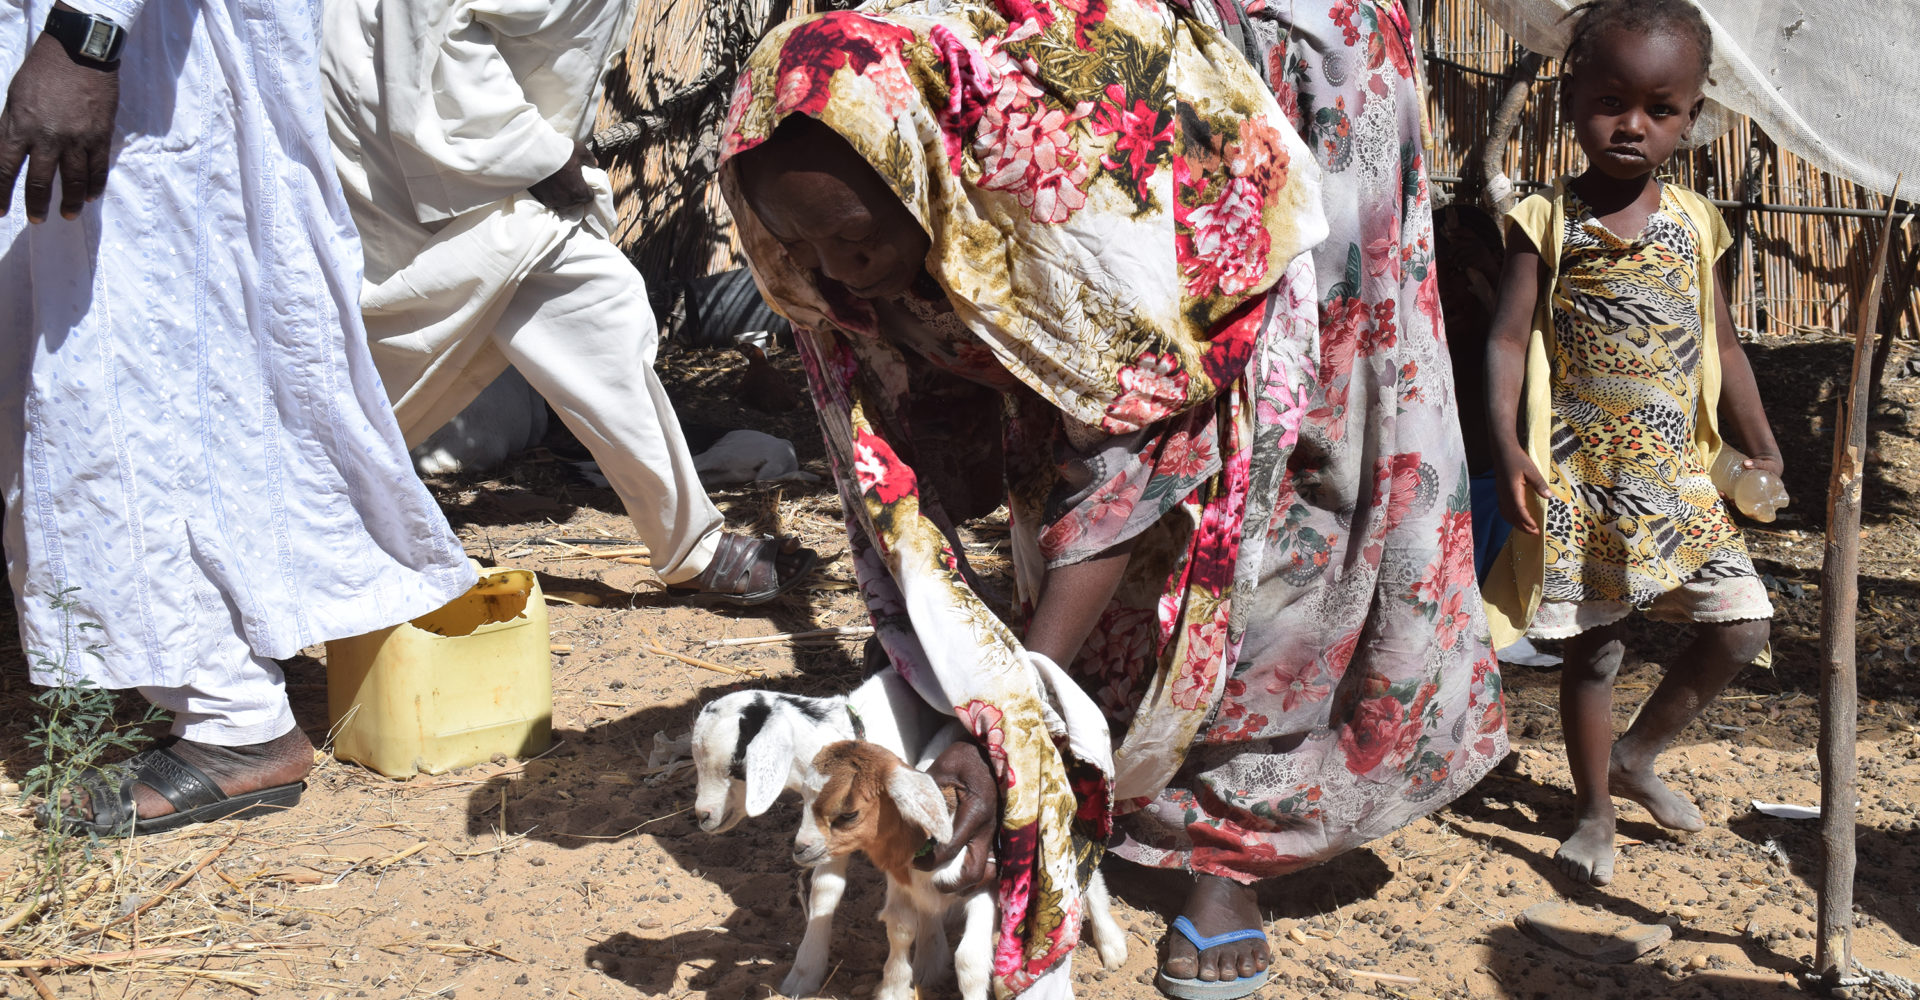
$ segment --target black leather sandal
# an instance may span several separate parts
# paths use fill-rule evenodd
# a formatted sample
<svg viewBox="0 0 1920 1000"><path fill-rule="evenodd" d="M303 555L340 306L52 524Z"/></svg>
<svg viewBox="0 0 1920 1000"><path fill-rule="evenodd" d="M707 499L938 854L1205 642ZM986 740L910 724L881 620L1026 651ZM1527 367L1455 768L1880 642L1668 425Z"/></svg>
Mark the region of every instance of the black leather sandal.
<svg viewBox="0 0 1920 1000"><path fill-rule="evenodd" d="M56 818L69 833L114 838L160 833L208 822L291 808L297 805L306 786L305 782L280 785L228 797L204 772L180 757L169 743L139 753L122 763L91 771L79 781L94 815L86 819L70 812ZM150 818L138 818L133 791L135 785L147 785L175 807L172 813ZM41 821L55 822L53 802L40 806Z"/></svg>

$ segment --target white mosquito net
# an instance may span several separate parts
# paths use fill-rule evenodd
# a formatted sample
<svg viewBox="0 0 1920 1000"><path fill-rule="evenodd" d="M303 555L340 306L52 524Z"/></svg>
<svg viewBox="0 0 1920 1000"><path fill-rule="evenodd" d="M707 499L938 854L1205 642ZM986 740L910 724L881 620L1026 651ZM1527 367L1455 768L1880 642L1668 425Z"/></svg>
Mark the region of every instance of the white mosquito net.
<svg viewBox="0 0 1920 1000"><path fill-rule="evenodd" d="M1906 174L1909 192L1920 182L1920 52L1913 47L1920 34L1920 2L1869 3L1864 0L1697 0L1716 37L1708 106L1693 141L1708 141L1726 127L1728 111L1748 116L1776 143L1822 169L1882 193L1890 193L1897 177ZM1531 50L1558 57L1564 52L1571 21L1565 15L1579 0L1478 0L1512 37Z"/></svg>

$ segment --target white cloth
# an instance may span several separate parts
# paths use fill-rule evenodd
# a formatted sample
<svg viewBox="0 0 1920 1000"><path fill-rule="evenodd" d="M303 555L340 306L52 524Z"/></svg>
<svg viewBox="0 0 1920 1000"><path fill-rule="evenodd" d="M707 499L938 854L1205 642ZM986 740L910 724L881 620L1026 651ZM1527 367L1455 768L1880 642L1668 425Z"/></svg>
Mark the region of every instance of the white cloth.
<svg viewBox="0 0 1920 1000"><path fill-rule="evenodd" d="M1920 103L1911 98L1920 88L1920 60L1912 59L1907 42L1920 34L1920 5L1852 0L1696 0L1714 32L1712 81L1706 89L1711 104L1692 136L1696 143L1710 140L1728 124L1727 111L1749 116L1776 143L1822 169L1882 193L1890 193L1898 176L1920 177ZM1580 0L1479 0L1504 29L1526 47L1556 57L1564 52L1572 22L1564 16Z"/></svg>
<svg viewBox="0 0 1920 1000"><path fill-rule="evenodd" d="M586 444L653 552L654 567L667 583L683 582L707 567L725 521L703 492L669 402L652 369L658 336L641 277L609 237L616 217L604 171L584 171L598 198L584 209L558 214L525 192L527 187L553 174L590 133L602 76L619 52L634 18L632 4L597 0L338 0L329 8L323 55L328 117L339 171L364 242L367 282L361 301L375 356L408 443L418 443L451 419L512 362Z"/></svg>
<svg viewBox="0 0 1920 1000"><path fill-rule="evenodd" d="M283 658L324 639L368 632L435 609L470 586L474 574L435 503L414 476L364 342L356 307L358 247L328 156L317 84L317 2L81 0L132 29L121 63L119 106L107 192L78 218L29 226L18 206L0 222L0 342L13 360L0 369L0 470L6 492L5 548L25 643L39 684L85 679L105 687L213 691L212 704L285 702L257 658ZM0 0L0 80L12 79L52 0ZM71 614L56 605L71 588Z"/></svg>

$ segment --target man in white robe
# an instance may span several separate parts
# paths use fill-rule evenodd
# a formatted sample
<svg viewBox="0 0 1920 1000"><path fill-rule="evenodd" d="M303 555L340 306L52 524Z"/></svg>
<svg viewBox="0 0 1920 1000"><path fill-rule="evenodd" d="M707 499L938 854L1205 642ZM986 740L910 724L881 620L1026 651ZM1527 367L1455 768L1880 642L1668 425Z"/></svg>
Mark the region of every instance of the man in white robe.
<svg viewBox="0 0 1920 1000"><path fill-rule="evenodd" d="M290 711L277 660L322 640L372 631L435 609L468 588L474 575L439 509L414 476L364 340L358 312L359 248L333 171L318 93L319 0L69 0L65 9L107 20L127 32L118 64L88 61L43 31L52 0L0 0L0 79L10 82L0 130L0 338L12 360L0 369L0 476L4 476L6 562L35 683L133 688L172 714L176 740L139 754L125 775L97 775L68 815L124 831L137 811L139 833L297 800L313 751ZM47 218L51 193L63 217Z"/></svg>
<svg viewBox="0 0 1920 1000"><path fill-rule="evenodd" d="M757 605L802 581L815 557L794 544L732 536L702 488L667 395L652 368L659 338L641 275L610 238L616 220L609 181L586 149L604 74L620 54L634 20L633 0L339 0L329 7L323 49L327 112L341 178L364 244L366 283L361 302L375 358L408 445L418 444L471 403L510 363L542 395L588 449L627 509L661 579L710 600Z"/></svg>

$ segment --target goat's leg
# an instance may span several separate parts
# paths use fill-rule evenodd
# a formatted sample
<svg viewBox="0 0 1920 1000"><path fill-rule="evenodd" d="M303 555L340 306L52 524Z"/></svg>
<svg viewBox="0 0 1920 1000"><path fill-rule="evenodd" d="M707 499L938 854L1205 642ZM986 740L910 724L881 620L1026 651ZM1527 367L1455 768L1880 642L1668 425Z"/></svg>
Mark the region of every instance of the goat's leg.
<svg viewBox="0 0 1920 1000"><path fill-rule="evenodd" d="M809 996L823 985L827 971L833 919L844 890L850 855L831 859L812 870L807 908L806 928L792 967L780 986L781 993L790 997Z"/></svg>
<svg viewBox="0 0 1920 1000"><path fill-rule="evenodd" d="M996 906L993 891L979 891L968 896L963 904L964 928L953 961L962 1000L989 1000L993 961Z"/></svg>
<svg viewBox="0 0 1920 1000"><path fill-rule="evenodd" d="M1102 873L1095 867L1084 894L1088 922L1093 942L1106 970L1118 970L1125 964L1128 950L1126 936L1113 917L1110 910L1110 895Z"/></svg>
<svg viewBox="0 0 1920 1000"><path fill-rule="evenodd" d="M874 1000L914 1000L914 987L911 955L920 917L906 893L890 882L887 900L879 916L886 928L889 944L889 950L880 984L874 995Z"/></svg>

